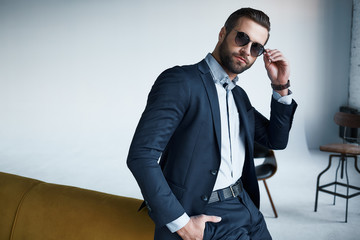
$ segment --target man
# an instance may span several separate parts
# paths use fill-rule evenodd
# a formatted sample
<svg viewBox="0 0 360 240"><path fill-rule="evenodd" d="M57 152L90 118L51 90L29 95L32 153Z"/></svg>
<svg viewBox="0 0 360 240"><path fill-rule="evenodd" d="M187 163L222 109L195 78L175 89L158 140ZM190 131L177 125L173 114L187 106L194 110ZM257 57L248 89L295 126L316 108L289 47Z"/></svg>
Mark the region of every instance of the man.
<svg viewBox="0 0 360 240"><path fill-rule="evenodd" d="M273 149L282 149L286 147L296 105L290 94L289 85L289 63L280 51L263 48L269 37L270 23L267 15L260 11L248 7L232 13L220 32L218 42L214 51L198 64L172 68L165 71L158 77L149 94L147 105L138 125L130 148L127 162L140 187L150 216L156 224L155 239L165 240L182 239L271 239L263 217L259 210L259 192L253 160L254 141ZM269 121L252 107L244 90L237 86L238 75L252 66L256 59L263 54L264 63L274 91L271 101L271 115Z"/></svg>

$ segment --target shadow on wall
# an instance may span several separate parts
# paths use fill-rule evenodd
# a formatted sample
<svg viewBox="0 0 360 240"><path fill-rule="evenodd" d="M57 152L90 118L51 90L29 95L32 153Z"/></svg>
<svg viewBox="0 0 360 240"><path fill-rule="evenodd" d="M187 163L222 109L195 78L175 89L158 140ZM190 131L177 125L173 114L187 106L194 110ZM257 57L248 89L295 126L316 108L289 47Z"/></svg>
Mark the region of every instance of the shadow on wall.
<svg viewBox="0 0 360 240"><path fill-rule="evenodd" d="M352 8L352 1L342 1L330 0L320 6L318 13L320 14L319 19L322 23L319 29L324 32L318 34L323 37L312 43L318 45L324 55L322 56L310 56L316 58L320 61L318 70L322 79L317 79L314 83L309 82L307 88L314 89L314 94L318 97L315 102L308 102L307 116L305 116L305 128L307 144L309 149L318 149L319 145L324 144L324 140L331 142L338 141L338 129L336 125L333 121L334 114L338 111L341 106L347 105L348 100L350 52L351 34ZM315 115L318 120L313 121Z"/></svg>

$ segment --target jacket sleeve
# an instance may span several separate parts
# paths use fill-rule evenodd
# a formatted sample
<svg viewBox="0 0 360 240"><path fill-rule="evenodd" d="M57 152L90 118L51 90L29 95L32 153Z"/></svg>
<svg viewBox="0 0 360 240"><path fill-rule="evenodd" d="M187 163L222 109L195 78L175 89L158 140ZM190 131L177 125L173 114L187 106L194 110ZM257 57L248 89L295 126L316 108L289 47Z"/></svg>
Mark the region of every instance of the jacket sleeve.
<svg viewBox="0 0 360 240"><path fill-rule="evenodd" d="M291 128L294 115L295 111L297 107L297 103L293 99L290 105L284 104L276 101L272 95L271 100L271 108L270 119L268 119L260 113L252 106L248 97L246 93L242 88L239 87L235 89L240 97L241 95L241 101L244 105L248 113L249 121L254 123L250 125L251 131L250 135L254 136L254 140L262 145L266 146L271 149L277 150L286 148L288 141L289 136L289 132ZM252 140L250 143L252 144Z"/></svg>
<svg viewBox="0 0 360 240"><path fill-rule="evenodd" d="M293 99L291 104L287 105L279 102L272 97L271 103L271 107L270 120L266 119L265 117L255 110L255 140L260 143L272 149L278 150L286 148L288 142L289 134L292 124L293 118L297 105Z"/></svg>
<svg viewBox="0 0 360 240"><path fill-rule="evenodd" d="M172 135L181 121L186 111L189 104L190 94L190 88L188 87L184 72L180 67L175 67L162 73L155 82L149 94L147 104L136 129L129 151L127 160L127 164L137 181L149 209L149 214L157 226L160 227L180 217L185 211L171 190L166 180L158 163L160 157Z"/></svg>

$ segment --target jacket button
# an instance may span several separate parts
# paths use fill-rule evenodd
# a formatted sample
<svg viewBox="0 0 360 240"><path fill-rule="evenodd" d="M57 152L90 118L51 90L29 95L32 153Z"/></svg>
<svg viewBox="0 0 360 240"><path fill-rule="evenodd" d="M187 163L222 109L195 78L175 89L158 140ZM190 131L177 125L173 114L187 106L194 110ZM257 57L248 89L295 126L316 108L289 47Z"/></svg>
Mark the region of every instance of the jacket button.
<svg viewBox="0 0 360 240"><path fill-rule="evenodd" d="M208 196L206 195L202 195L201 198L203 201L208 201Z"/></svg>
<svg viewBox="0 0 360 240"><path fill-rule="evenodd" d="M210 171L211 175L216 176L218 171L216 170L212 170Z"/></svg>

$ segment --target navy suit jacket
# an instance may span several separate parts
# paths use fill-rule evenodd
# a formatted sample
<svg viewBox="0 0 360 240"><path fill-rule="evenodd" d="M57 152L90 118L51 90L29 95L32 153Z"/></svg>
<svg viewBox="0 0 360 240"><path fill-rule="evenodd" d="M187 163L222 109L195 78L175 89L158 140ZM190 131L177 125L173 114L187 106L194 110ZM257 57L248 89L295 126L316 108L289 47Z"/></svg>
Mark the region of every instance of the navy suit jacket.
<svg viewBox="0 0 360 240"><path fill-rule="evenodd" d="M204 60L197 64L172 68L163 72L155 82L149 94L147 104L137 127L129 152L127 163L139 185L151 217L158 228L180 217L185 212L190 216L201 214L213 189L220 164L221 129L220 124L220 113L217 92L208 64ZM294 101L288 106L271 99L271 113L270 121L253 108L244 90L237 86L232 91L238 109L241 125L241 131L245 131L246 151L245 161L241 178L245 188L256 206L259 207L259 192L253 159L253 152L254 140L272 149L282 149L286 147L296 105Z"/></svg>

